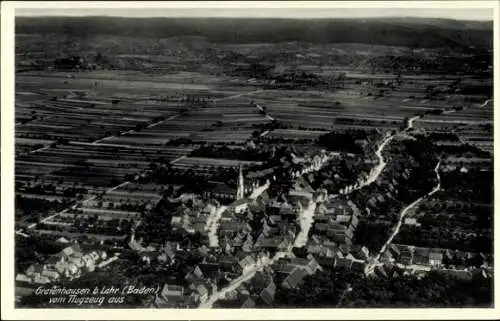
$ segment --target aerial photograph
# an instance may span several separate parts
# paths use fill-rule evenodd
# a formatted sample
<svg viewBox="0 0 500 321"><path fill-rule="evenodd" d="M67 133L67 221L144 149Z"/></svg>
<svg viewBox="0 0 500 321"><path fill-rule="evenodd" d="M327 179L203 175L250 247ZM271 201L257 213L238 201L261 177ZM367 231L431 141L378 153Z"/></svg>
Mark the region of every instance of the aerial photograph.
<svg viewBox="0 0 500 321"><path fill-rule="evenodd" d="M15 23L15 209L14 275L16 308L147 309L450 308L494 308L493 221L494 206L493 143L493 9L280 9L86 9L72 10L16 9Z"/></svg>

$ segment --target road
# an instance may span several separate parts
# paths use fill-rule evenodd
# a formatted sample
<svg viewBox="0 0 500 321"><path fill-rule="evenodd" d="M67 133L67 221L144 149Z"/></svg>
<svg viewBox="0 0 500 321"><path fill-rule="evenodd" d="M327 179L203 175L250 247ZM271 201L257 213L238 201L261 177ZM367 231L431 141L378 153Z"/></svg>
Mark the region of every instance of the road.
<svg viewBox="0 0 500 321"><path fill-rule="evenodd" d="M261 112L265 113L266 118L272 121L276 120L271 116L265 112L264 108L260 105L259 104L255 104L255 107Z"/></svg>
<svg viewBox="0 0 500 321"><path fill-rule="evenodd" d="M376 150L375 154L378 159L378 163L371 170L367 177L363 179L361 183L358 182L351 185L346 188L349 192L347 193L351 193L354 191L359 190L375 182L383 171L386 165L386 162L383 156L383 151L386 146L398 135L403 135L411 129L413 128L414 121L421 116L415 116L408 119L407 125L405 129L401 132L397 132L393 134L388 135L382 142ZM329 197L333 199L333 196Z"/></svg>
<svg viewBox="0 0 500 321"><path fill-rule="evenodd" d="M316 207L316 202L311 201L309 205L305 210L301 212L299 220L301 229L295 240L294 247L298 247L298 248L302 247L306 245L310 228L311 228Z"/></svg>
<svg viewBox="0 0 500 321"><path fill-rule="evenodd" d="M264 90L260 89L259 90L251 91L252 92L243 93L227 97L217 98L212 100L212 102L220 102L220 101L232 99L254 94L264 92Z"/></svg>
<svg viewBox="0 0 500 321"><path fill-rule="evenodd" d="M363 182L353 189L354 192L354 190L358 190L362 188L371 184L376 181L382 172L386 165L386 162L382 154L382 153L384 149L391 141L394 137L396 135L388 135L382 142L379 146L375 154L379 160L377 165L371 170L368 176Z"/></svg>
<svg viewBox="0 0 500 321"><path fill-rule="evenodd" d="M377 264L379 260L381 255L385 252L387 248L392 242L394 238L399 232L402 225L404 219L408 212L415 207L421 202L428 197L440 190L441 186L441 180L439 172L440 160L436 166L434 170L437 178L437 183L435 187L429 192L423 196L419 198L404 208L401 212L399 217L398 222L394 228L393 232L388 239L384 244L374 259L374 261L371 265L367 267L367 271L371 271L376 264Z"/></svg>
<svg viewBox="0 0 500 321"><path fill-rule="evenodd" d="M404 130L404 132L408 132L411 129L413 129L413 125L414 121L422 117L419 116L415 116L410 118L409 117L407 126Z"/></svg>
<svg viewBox="0 0 500 321"><path fill-rule="evenodd" d="M491 101L492 101L492 99L488 99L480 106L479 107L479 108L483 108L486 107L487 104Z"/></svg>
<svg viewBox="0 0 500 321"><path fill-rule="evenodd" d="M265 183L267 184L258 187L253 190L250 196L248 196L248 199L253 200L257 199L260 195L268 189L270 185L270 182Z"/></svg>
<svg viewBox="0 0 500 321"><path fill-rule="evenodd" d="M209 240L209 246L212 247L218 247L219 245L219 241L218 237L217 232L219 225L219 221L223 213L227 208L227 206L220 206L212 214L208 217L206 225L208 230L209 230L208 236Z"/></svg>
<svg viewBox="0 0 500 321"><path fill-rule="evenodd" d="M262 270L265 266L272 265L275 259L270 259L267 257L262 257L258 262L248 269L246 273L235 279L231 281L229 285L212 294L207 300L199 305L199 308L212 308L214 303L218 300L225 298L227 294L235 290L242 284L253 278L256 272Z"/></svg>

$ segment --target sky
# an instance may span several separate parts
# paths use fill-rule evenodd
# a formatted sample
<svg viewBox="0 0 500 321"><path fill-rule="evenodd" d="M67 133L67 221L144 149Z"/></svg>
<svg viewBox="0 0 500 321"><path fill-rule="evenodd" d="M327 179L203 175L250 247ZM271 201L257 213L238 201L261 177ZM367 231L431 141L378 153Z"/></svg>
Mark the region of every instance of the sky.
<svg viewBox="0 0 500 321"><path fill-rule="evenodd" d="M493 20L493 10L488 8L431 8L427 9L421 8L308 8L196 8L185 9L177 8L135 8L131 9L115 8L87 8L78 9L52 9L16 8L16 16L112 16L135 17L217 17L276 18L361 18L384 17L409 17L432 18L444 18L460 20Z"/></svg>

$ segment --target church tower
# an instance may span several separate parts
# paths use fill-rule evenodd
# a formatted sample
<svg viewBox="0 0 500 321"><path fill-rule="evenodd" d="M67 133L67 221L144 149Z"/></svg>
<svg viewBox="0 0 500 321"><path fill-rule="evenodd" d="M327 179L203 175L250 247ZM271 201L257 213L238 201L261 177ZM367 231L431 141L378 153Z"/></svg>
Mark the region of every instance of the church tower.
<svg viewBox="0 0 500 321"><path fill-rule="evenodd" d="M240 165L239 170L238 182L236 199L238 200L244 198L244 180L242 170L242 165Z"/></svg>

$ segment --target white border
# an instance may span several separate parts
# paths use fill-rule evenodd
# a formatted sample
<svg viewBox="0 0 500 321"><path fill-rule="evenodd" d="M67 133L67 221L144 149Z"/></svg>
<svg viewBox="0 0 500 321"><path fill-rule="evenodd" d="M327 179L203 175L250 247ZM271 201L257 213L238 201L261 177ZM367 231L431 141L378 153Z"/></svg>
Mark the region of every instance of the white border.
<svg viewBox="0 0 500 321"><path fill-rule="evenodd" d="M332 2L308 1L284 2L251 2L247 1L235 2L85 2L27 2L9 1L1 3L1 125L2 130L1 141L2 152L1 173L1 210L2 216L1 233L2 247L1 256L2 260L1 279L1 319L61 320L84 319L88 320L111 319L137 320L146 319L192 319L215 320L242 319L286 319L290 320L309 319L409 319L497 319L500 315L498 308L492 309L358 309L354 310L342 309L285 309L245 310L221 309L217 310L115 309L98 310L86 309L14 309L14 273L13 269L14 211L14 195L13 191L14 173L14 61L15 54L14 37L14 8L46 9L53 8L70 8L76 10L86 8L197 8L263 8L350 8L443 8L494 8L494 97L500 97L499 56L500 37L499 14L499 4L495 1L373 1ZM498 293L498 264L495 264L495 299ZM500 133L494 125L495 150ZM495 219L494 230L498 231L500 223L499 219ZM496 125L498 115L495 101L494 121ZM500 190L495 188L495 200L500 198ZM494 180L496 184L499 177L495 170ZM498 240L495 238L495 248L498 248ZM499 211L495 205L495 217ZM497 160L495 156L495 169Z"/></svg>

